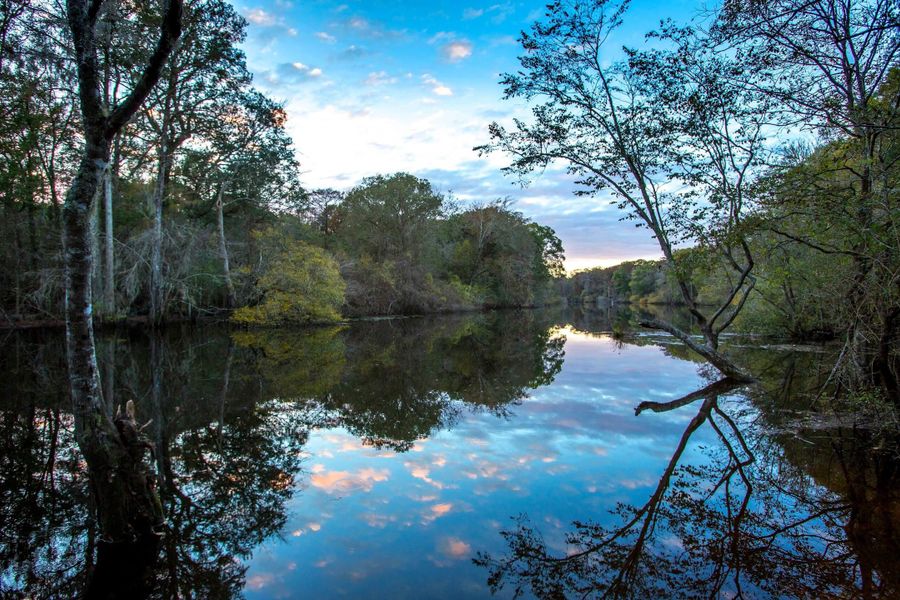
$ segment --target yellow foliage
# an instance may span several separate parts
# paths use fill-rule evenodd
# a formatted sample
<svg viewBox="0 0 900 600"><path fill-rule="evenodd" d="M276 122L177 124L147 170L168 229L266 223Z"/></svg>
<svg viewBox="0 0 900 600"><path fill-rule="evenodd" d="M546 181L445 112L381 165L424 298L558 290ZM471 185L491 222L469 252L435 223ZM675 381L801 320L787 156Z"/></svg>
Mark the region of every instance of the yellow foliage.
<svg viewBox="0 0 900 600"><path fill-rule="evenodd" d="M264 299L256 306L242 307L232 314L232 321L246 325L265 326L298 323L317 323L338 321L341 315L339 311L344 299L345 286L336 261L321 249L289 237L283 233L271 228L255 234L264 252L271 255L267 265L257 284Z"/></svg>

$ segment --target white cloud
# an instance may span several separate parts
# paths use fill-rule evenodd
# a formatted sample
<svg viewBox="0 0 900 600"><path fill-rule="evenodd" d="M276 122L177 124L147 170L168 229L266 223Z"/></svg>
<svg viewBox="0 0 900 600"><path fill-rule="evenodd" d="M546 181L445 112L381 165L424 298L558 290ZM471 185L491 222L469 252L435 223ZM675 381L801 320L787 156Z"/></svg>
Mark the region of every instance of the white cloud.
<svg viewBox="0 0 900 600"><path fill-rule="evenodd" d="M447 60L451 62L458 62L472 56L473 47L472 43L467 40L459 40L448 43L442 47L442 53Z"/></svg>
<svg viewBox="0 0 900 600"><path fill-rule="evenodd" d="M429 74L422 74L422 82L431 87L433 93L439 96L452 96L453 94L452 89L445 85Z"/></svg>
<svg viewBox="0 0 900 600"><path fill-rule="evenodd" d="M250 23L262 26L274 26L277 22L276 17L262 9L257 8L246 11L245 16Z"/></svg>
<svg viewBox="0 0 900 600"><path fill-rule="evenodd" d="M367 29L371 26L367 20L360 17L354 17L348 20L348 25L353 28L363 30Z"/></svg>
<svg viewBox="0 0 900 600"><path fill-rule="evenodd" d="M357 107L341 107L334 104L318 107L314 92L301 89L288 103L288 129L297 146L306 184L316 187L350 188L365 176L396 171L401 164L406 171L423 173L434 168L453 173L478 159L471 148L486 141L486 121L481 125L462 112L441 110L414 97L409 105L398 104L373 110ZM490 161L478 161L486 169L491 169ZM352 160L348 162L348 148L352 150Z"/></svg>
<svg viewBox="0 0 900 600"><path fill-rule="evenodd" d="M288 26L285 21L284 17L277 16L261 8L252 8L243 10L244 17L252 24L260 27L269 28L277 28L282 30L288 35L292 37L298 36L299 32L296 28Z"/></svg>
<svg viewBox="0 0 900 600"><path fill-rule="evenodd" d="M456 34L452 32L440 31L435 34L428 40L428 44L434 44L439 41L446 39L454 39L456 36Z"/></svg>
<svg viewBox="0 0 900 600"><path fill-rule="evenodd" d="M386 40L393 39L399 39L405 37L405 30L396 30L388 29L382 22L370 20L359 16L355 16L349 18L343 22L344 26L350 29L354 34L372 39Z"/></svg>
<svg viewBox="0 0 900 600"><path fill-rule="evenodd" d="M299 61L288 63L283 63L273 70L260 73L266 82L273 86L279 87L285 85L303 83L321 77L323 73L322 69L317 67L314 68Z"/></svg>
<svg viewBox="0 0 900 600"><path fill-rule="evenodd" d="M364 82L365 85L374 87L377 86L392 84L397 82L396 78L388 76L387 72L382 70L377 72L370 72Z"/></svg>
<svg viewBox="0 0 900 600"><path fill-rule="evenodd" d="M336 38L332 35L326 32L319 31L315 33L315 37L322 41L330 44L336 42Z"/></svg>
<svg viewBox="0 0 900 600"><path fill-rule="evenodd" d="M466 8L463 13L463 18L468 20L477 18L485 14L483 9L470 8Z"/></svg>
<svg viewBox="0 0 900 600"><path fill-rule="evenodd" d="M503 3L490 6L486 11L492 14L491 21L497 24L501 23L509 16L514 13L515 9L511 2L505 2Z"/></svg>

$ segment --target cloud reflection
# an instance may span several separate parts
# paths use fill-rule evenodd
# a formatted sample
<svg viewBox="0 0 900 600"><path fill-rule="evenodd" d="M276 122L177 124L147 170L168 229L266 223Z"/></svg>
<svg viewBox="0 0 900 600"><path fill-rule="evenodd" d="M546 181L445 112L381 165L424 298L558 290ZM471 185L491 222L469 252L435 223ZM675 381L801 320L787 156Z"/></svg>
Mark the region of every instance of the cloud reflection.
<svg viewBox="0 0 900 600"><path fill-rule="evenodd" d="M310 478L311 485L330 494L340 493L344 494L357 491L370 492L377 482L384 482L388 480L390 473L388 469L381 469L365 468L353 473L346 471L323 471L312 474Z"/></svg>

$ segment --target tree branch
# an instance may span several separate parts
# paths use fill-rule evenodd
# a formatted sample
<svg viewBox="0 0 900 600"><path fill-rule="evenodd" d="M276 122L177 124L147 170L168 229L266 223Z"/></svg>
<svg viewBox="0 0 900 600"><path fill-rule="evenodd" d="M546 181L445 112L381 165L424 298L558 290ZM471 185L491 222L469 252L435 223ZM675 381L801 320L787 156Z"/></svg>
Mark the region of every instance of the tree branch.
<svg viewBox="0 0 900 600"><path fill-rule="evenodd" d="M183 7L182 0L168 0L159 38L156 48L138 82L128 96L115 109L107 120L105 131L106 138L111 140L130 119L139 108L151 91L159 79L167 59L177 43L182 31L182 13Z"/></svg>

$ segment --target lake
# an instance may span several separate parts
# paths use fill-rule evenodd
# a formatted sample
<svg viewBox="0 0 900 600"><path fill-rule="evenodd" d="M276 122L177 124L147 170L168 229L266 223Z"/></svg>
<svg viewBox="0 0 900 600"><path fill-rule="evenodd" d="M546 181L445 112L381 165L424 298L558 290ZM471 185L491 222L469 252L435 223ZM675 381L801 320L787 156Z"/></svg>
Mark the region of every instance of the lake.
<svg viewBox="0 0 900 600"><path fill-rule="evenodd" d="M168 526L154 570L153 597L252 598L330 597L379 598L596 597L605 595L640 598L896 597L900 592L900 482L895 445L866 430L829 426L807 416L835 358L831 347L787 347L731 338L730 351L761 380L743 388L715 382L714 373L663 334L612 335L617 318L603 312L559 311L503 311L457 316L375 320L337 327L252 332L209 326L171 328L158 337L127 330L98 336L98 352L104 393L111 415L115 406L132 398L154 453ZM0 495L0 587L5 597L49 598L78 596L91 575L97 534L90 513L90 483L71 431L62 332L0 333Z"/></svg>

